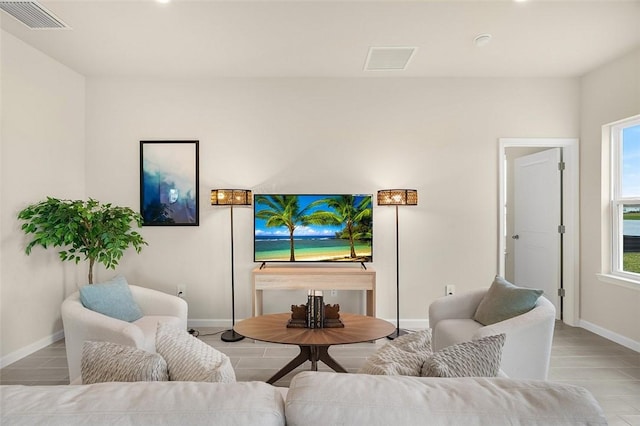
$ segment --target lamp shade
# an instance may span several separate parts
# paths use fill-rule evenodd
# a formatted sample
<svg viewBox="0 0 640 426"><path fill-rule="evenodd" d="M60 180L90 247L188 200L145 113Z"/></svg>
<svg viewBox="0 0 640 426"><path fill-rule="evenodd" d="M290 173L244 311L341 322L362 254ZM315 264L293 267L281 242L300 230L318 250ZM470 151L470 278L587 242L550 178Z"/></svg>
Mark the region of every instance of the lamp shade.
<svg viewBox="0 0 640 426"><path fill-rule="evenodd" d="M215 189L211 191L211 205L252 205L252 191L248 190L240 189Z"/></svg>
<svg viewBox="0 0 640 426"><path fill-rule="evenodd" d="M418 205L418 197L417 190L409 189L387 189L385 190L379 190L377 193L377 201L378 205Z"/></svg>

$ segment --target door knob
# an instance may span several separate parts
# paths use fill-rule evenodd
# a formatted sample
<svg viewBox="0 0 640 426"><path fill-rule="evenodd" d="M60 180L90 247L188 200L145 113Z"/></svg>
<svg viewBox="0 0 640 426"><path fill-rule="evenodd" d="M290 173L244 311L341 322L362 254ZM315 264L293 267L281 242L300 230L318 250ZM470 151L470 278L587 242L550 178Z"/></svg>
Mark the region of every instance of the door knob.
<svg viewBox="0 0 640 426"><path fill-rule="evenodd" d="M517 234L515 235L514 236L513 234L512 239L517 240L519 239L519 235Z"/></svg>

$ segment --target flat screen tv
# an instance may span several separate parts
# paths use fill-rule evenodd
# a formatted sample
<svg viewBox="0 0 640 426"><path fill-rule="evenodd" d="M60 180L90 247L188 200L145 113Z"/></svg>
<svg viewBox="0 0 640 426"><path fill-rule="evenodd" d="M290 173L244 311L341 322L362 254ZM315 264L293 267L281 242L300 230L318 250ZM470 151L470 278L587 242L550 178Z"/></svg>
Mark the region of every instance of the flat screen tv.
<svg viewBox="0 0 640 426"><path fill-rule="evenodd" d="M255 194L254 199L254 262L372 262L372 195L348 194Z"/></svg>

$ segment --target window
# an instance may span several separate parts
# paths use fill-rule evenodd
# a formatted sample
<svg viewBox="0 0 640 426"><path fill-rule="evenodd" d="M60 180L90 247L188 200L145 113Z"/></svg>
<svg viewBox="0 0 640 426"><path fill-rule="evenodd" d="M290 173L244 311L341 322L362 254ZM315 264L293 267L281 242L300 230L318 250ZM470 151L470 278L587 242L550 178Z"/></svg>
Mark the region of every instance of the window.
<svg viewBox="0 0 640 426"><path fill-rule="evenodd" d="M612 198L612 273L627 278L640 282L640 115L620 122L611 126L612 169L612 186L611 190Z"/></svg>

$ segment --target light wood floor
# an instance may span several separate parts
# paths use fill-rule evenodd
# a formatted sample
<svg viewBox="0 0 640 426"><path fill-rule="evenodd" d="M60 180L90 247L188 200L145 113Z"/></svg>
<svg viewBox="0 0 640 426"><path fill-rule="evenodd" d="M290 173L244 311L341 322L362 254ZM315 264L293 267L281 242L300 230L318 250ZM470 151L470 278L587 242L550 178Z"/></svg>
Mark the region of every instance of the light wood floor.
<svg viewBox="0 0 640 426"><path fill-rule="evenodd" d="M583 386L591 391L605 411L611 426L640 425L640 354L580 328L573 328L558 322L555 331L549 380ZM198 330L202 340L230 356L238 381L265 381L298 353L298 347L258 342L247 339L233 343L222 342L217 333L220 329L203 328ZM51 385L68 384L68 376L64 341L59 341L0 370L0 384ZM377 342L337 346L330 348L331 355L350 372L356 372L369 356L389 340L382 339ZM290 380L297 372L310 368L310 362L276 382L277 386L288 386ZM330 370L320 364L319 369Z"/></svg>

